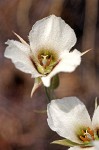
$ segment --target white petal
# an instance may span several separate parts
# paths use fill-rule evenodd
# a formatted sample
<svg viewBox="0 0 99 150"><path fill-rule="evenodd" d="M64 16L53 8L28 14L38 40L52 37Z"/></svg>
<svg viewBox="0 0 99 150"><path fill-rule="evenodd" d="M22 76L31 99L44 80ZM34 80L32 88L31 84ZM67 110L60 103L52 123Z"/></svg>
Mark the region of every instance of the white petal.
<svg viewBox="0 0 99 150"><path fill-rule="evenodd" d="M61 51L60 52L64 50L68 51L75 45L76 41L76 37L74 31L69 25L65 23L66 22L59 17L54 16L56 15L49 15L51 16L42 19L36 22L33 27L31 31L30 30L29 39L31 48L34 53L41 48L52 49L57 51Z"/></svg>
<svg viewBox="0 0 99 150"><path fill-rule="evenodd" d="M74 142L81 143L81 141L77 136L77 131L82 127L90 127L91 125L91 120L89 115L85 106L80 100L75 97L66 97L62 99L52 100L51 103L49 103L47 107L47 111L48 119L47 119L49 127L54 131L55 131L61 136L70 140Z"/></svg>
<svg viewBox="0 0 99 150"><path fill-rule="evenodd" d="M99 130L99 106L95 109L94 114L92 119L92 123L93 129L94 129L98 128Z"/></svg>
<svg viewBox="0 0 99 150"><path fill-rule="evenodd" d="M29 73L33 75L31 76L37 77L41 75L36 71L36 70L33 65L33 64L30 59L29 56L30 51L29 47L28 47L25 45L17 41L9 40L5 43L7 43L9 45L7 46L5 51L4 56L11 59L14 64L15 64L16 68L26 73Z"/></svg>
<svg viewBox="0 0 99 150"><path fill-rule="evenodd" d="M29 46L18 41L13 40L9 40L6 42L4 43L12 47L14 46L18 48L20 50L24 52L29 55L30 53L30 47Z"/></svg>
<svg viewBox="0 0 99 150"><path fill-rule="evenodd" d="M74 147L72 147L67 150L97 150L93 147L89 147L83 148L76 146Z"/></svg>
<svg viewBox="0 0 99 150"><path fill-rule="evenodd" d="M97 141L93 141L93 145L94 145L96 150L99 150L99 140L95 140Z"/></svg>
<svg viewBox="0 0 99 150"><path fill-rule="evenodd" d="M66 53L65 51L62 56L60 57L62 57L61 60L51 72L50 74L44 77L42 77L42 81L45 86L48 87L50 86L50 81L53 76L60 72L71 72L75 70L78 65L80 65L81 59L81 53L77 50L75 49L74 51L69 53L69 52Z"/></svg>
<svg viewBox="0 0 99 150"><path fill-rule="evenodd" d="M76 146L72 147L71 147L67 150L83 150L83 148L81 149L80 147Z"/></svg>

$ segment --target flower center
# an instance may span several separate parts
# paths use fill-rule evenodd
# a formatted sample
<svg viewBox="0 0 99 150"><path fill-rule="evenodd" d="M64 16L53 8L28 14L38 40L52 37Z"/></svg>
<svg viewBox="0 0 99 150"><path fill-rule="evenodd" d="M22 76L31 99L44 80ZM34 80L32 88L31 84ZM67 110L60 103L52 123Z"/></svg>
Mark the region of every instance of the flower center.
<svg viewBox="0 0 99 150"><path fill-rule="evenodd" d="M84 142L89 142L95 139L94 136L94 131L92 130L88 127L87 129L82 129L81 131L81 135L78 137Z"/></svg>
<svg viewBox="0 0 99 150"><path fill-rule="evenodd" d="M32 61L39 73L44 74L42 75L46 75L49 74L58 62L59 62L57 53L52 50L40 49L42 50L39 50L37 55L35 59L33 58L31 58Z"/></svg>
<svg viewBox="0 0 99 150"><path fill-rule="evenodd" d="M46 70L47 66L49 66L52 60L52 55L48 56L50 55L39 55L38 58L39 61L41 66L43 66Z"/></svg>

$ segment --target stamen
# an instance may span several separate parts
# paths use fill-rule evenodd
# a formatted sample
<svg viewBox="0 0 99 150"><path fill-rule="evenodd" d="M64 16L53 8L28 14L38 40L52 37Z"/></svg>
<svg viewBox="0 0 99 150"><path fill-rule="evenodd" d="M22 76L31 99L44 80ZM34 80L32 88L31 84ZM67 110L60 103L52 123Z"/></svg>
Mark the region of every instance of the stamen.
<svg viewBox="0 0 99 150"><path fill-rule="evenodd" d="M85 142L86 141L85 137L80 136L80 139Z"/></svg>
<svg viewBox="0 0 99 150"><path fill-rule="evenodd" d="M47 61L47 66L49 66L51 62L52 58L52 54L49 59Z"/></svg>
<svg viewBox="0 0 99 150"><path fill-rule="evenodd" d="M91 136L94 136L94 131L92 130L88 127L87 131L88 131Z"/></svg>
<svg viewBox="0 0 99 150"><path fill-rule="evenodd" d="M78 137L84 142L88 142L92 140L94 140L94 131L92 130L88 127L85 131L83 129L82 131L82 135Z"/></svg>

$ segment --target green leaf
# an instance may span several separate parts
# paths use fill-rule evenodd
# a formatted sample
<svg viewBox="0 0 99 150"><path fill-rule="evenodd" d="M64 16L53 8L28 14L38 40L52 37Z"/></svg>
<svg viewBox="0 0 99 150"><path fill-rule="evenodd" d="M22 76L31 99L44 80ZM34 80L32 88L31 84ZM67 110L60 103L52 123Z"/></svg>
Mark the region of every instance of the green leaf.
<svg viewBox="0 0 99 150"><path fill-rule="evenodd" d="M67 139L62 139L64 140L57 140L52 142L51 144L57 144L70 147L77 146L85 147L88 146L92 146L92 144L90 143L86 144L88 143L85 143L81 144L73 142Z"/></svg>
<svg viewBox="0 0 99 150"><path fill-rule="evenodd" d="M52 78L50 88L52 89L56 89L59 85L59 79L58 75L56 75Z"/></svg>
<svg viewBox="0 0 99 150"><path fill-rule="evenodd" d="M79 144L71 141L67 139L62 139L64 140L57 140L52 142L52 144L57 144L65 146L67 146L72 147L70 146L75 146L79 145Z"/></svg>

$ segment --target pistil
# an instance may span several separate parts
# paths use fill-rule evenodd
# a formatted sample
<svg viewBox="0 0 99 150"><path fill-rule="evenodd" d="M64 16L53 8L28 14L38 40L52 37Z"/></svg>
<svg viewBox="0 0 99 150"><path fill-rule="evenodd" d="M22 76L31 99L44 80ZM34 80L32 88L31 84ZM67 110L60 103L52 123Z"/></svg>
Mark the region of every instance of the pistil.
<svg viewBox="0 0 99 150"><path fill-rule="evenodd" d="M41 58L39 60L41 65L45 68L50 65L52 58L52 56L46 55L41 55Z"/></svg>

